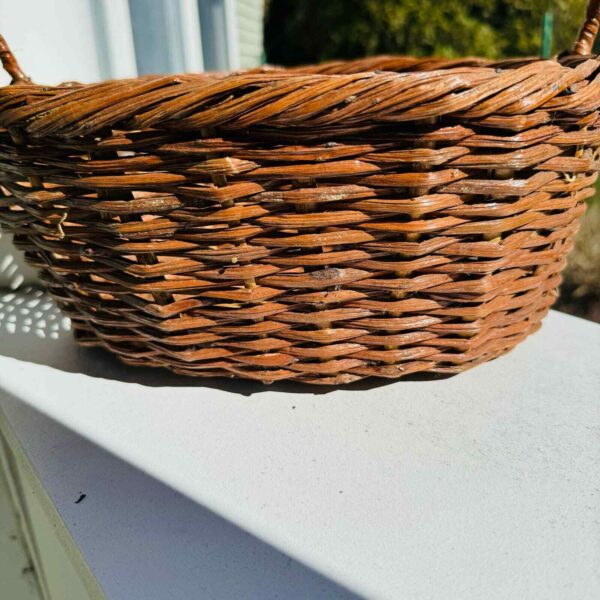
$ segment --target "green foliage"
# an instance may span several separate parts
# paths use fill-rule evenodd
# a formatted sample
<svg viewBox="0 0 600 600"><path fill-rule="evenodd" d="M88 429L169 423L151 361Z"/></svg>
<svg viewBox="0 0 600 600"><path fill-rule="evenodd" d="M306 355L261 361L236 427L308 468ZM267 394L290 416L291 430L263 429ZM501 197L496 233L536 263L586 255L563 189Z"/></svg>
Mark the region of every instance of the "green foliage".
<svg viewBox="0 0 600 600"><path fill-rule="evenodd" d="M449 57L479 56L493 58L538 55L540 50L542 17L545 11L552 10L554 17L553 51L559 52L570 47L585 13L585 0L269 0L265 25L265 44L268 63L288 65L310 63L342 58L353 58L386 53Z"/></svg>

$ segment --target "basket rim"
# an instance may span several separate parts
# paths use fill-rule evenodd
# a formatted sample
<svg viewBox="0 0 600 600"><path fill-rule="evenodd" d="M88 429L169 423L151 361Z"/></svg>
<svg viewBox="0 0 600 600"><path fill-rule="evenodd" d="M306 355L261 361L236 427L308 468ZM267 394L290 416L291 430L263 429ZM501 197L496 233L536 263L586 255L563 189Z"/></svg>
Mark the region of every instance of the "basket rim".
<svg viewBox="0 0 600 600"><path fill-rule="evenodd" d="M182 83L193 81L238 79L254 83L267 83L280 80L306 77L316 81L342 79L348 76L358 76L366 78L380 78L384 80L403 78L413 78L417 81L428 75L435 75L441 77L449 77L459 72L494 71L495 76L507 71L534 64L540 65L557 66L573 69L583 62L593 60L600 62L600 54L583 56L572 54L543 58L535 56L518 57L496 60L473 56L449 59L435 56L416 57L408 55L381 54L356 59L327 61L322 63L308 64L288 67L274 64L266 64L253 68L228 71L215 71L168 73L150 73L134 77L105 79L91 82L66 81L55 84L47 84L34 82L29 79L18 83L18 89L13 82L0 86L0 92L8 94L22 88L51 93L62 91L68 92L85 88L95 88L110 83L119 83L128 84L139 81L160 80ZM399 64L398 68L381 68L390 62ZM364 65L372 65L372 68L360 68Z"/></svg>
<svg viewBox="0 0 600 600"><path fill-rule="evenodd" d="M467 120L484 118L493 114L526 115L538 110L554 113L566 109L583 117L600 107L599 57L566 56L560 59L518 59L475 66L464 66L464 60L458 60L458 66L441 69L400 72L384 71L363 71L355 73L312 73L309 66L299 69L270 68L240 72L169 75L155 75L85 84L70 83L56 86L46 86L26 82L0 88L0 127L19 130L33 138L59 137L70 138L94 134L108 127L130 130L176 128L184 133L216 128L241 131L254 126L281 128L351 127L408 122L430 122L441 117L454 117ZM381 58L389 62L393 57Z"/></svg>

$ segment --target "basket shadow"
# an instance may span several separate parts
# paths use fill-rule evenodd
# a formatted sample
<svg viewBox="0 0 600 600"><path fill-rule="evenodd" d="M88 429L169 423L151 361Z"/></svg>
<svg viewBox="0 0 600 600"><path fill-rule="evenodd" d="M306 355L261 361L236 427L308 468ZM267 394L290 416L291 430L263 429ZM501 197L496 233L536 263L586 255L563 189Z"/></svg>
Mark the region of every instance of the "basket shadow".
<svg viewBox="0 0 600 600"><path fill-rule="evenodd" d="M137 384L150 387L194 387L202 389L215 389L245 396L271 392L320 395L331 393L340 387L312 385L288 381L275 382L269 385L256 381L227 378L204 378L179 375L164 368L129 366L120 361L117 356L102 348L88 348L79 346L75 343L68 322L50 298L40 290L26 288L20 292L6 292L0 295L0 355L47 366L67 372L83 374L92 377ZM419 382L445 379L450 376L428 373L415 373L398 380L370 378L344 385L343 389L350 391L364 391L388 385L394 382Z"/></svg>
<svg viewBox="0 0 600 600"><path fill-rule="evenodd" d="M94 556L90 564L109 598L130 598L137 595L140 580L153 582L153 589L144 590L148 598L169 598L175 589L177 597L195 598L201 589L204 597L216 598L265 599L285 598L291 600L316 597L344 600L359 600L362 596L273 546L200 503L189 498L45 415L7 395L0 395L0 407L14 418L22 441L37 439L32 455L44 486L75 543L86 556ZM53 461L39 461L44 452L53 454ZM110 534L89 536L86 532L96 530ZM74 501L83 491L85 500L82 504ZM139 571L131 577L132 566ZM83 529L78 523L83 520L87 523Z"/></svg>

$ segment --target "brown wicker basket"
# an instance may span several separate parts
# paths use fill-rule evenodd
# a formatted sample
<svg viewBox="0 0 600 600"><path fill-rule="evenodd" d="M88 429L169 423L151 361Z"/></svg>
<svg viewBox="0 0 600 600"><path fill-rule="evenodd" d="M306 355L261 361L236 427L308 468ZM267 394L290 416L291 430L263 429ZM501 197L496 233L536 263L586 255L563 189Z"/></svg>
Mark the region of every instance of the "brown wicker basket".
<svg viewBox="0 0 600 600"><path fill-rule="evenodd" d="M83 345L102 345L133 365L161 366L193 376L236 376L270 382L283 379L322 384L342 384L371 376L394 378L421 371L455 373L503 354L535 330L555 298L565 258L596 177L600 139L600 60L588 55L598 29L600 0L592 1L574 49L555 60L528 59L499 62L383 57L290 70L264 69L238 73L153 76L94 84L34 85L22 72L0 37L2 63L15 84L0 89L0 219L72 322L77 340Z"/></svg>

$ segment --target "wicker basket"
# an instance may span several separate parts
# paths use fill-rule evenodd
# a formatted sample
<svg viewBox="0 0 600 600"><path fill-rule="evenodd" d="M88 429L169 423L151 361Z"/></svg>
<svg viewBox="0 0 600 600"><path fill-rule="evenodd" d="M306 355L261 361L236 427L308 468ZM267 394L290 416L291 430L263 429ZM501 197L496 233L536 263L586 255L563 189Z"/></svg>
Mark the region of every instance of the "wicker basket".
<svg viewBox="0 0 600 600"><path fill-rule="evenodd" d="M153 76L94 84L35 85L23 74L2 38L0 54L14 84L0 89L0 218L73 325L79 344L104 346L132 365L161 366L192 376L235 376L270 382L283 379L322 384L344 384L369 376L395 378L421 371L453 374L505 353L537 328L554 300L565 258L599 168L596 146L600 143L600 60L588 55L598 28L600 0L591 3L574 49L555 60L524 59L493 63L475 59L452 61L383 57L290 70L266 69L238 73Z"/></svg>

